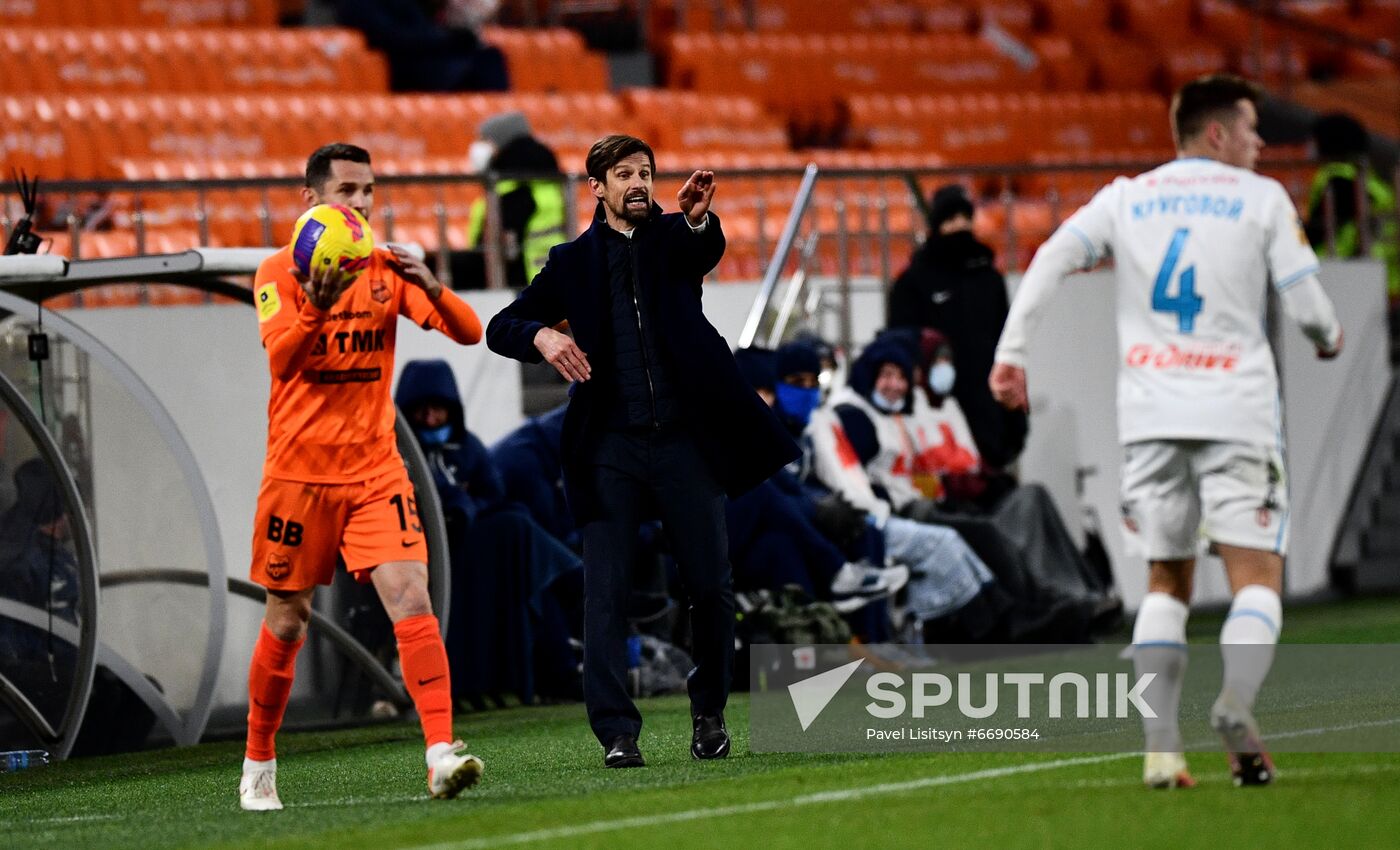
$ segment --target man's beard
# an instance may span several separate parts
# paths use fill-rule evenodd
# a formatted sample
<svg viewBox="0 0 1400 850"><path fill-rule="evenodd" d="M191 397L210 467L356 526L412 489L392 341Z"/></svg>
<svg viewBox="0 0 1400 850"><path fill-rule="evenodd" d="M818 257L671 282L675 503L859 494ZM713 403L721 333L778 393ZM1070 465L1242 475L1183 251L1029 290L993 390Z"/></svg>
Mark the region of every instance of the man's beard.
<svg viewBox="0 0 1400 850"><path fill-rule="evenodd" d="M628 200L624 198L619 207L610 209L614 216L623 221L636 225L643 223L649 218L651 211L650 198L646 197L647 202L644 208L633 210L628 207Z"/></svg>

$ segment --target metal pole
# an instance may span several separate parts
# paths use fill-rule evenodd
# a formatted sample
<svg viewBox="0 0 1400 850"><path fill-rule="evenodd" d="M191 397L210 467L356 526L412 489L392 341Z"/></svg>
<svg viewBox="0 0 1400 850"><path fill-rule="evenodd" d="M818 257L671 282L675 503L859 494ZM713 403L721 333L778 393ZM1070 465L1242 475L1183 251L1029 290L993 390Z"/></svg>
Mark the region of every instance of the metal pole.
<svg viewBox="0 0 1400 850"><path fill-rule="evenodd" d="M197 193L197 206L195 214L200 244L206 246L210 245L210 230L207 193L204 188L200 188Z"/></svg>
<svg viewBox="0 0 1400 850"><path fill-rule="evenodd" d="M799 256L798 267L790 279L768 338L768 347L775 350L781 343L793 310L807 279L809 266L820 237L819 232L813 231L806 238Z"/></svg>
<svg viewBox="0 0 1400 850"><path fill-rule="evenodd" d="M892 285L892 270L888 202L883 196L877 200L877 217L879 230L880 248L880 276L884 291L887 297Z"/></svg>
<svg viewBox="0 0 1400 850"><path fill-rule="evenodd" d="M438 251L436 255L435 274L442 285L450 289L452 288L452 278L450 266L450 250L448 228L448 221L443 187L439 186L436 197L434 212L437 225Z"/></svg>
<svg viewBox="0 0 1400 850"><path fill-rule="evenodd" d="M833 206L836 219L836 228L838 263L838 284L841 302L839 318L839 336L841 347L849 360L853 347L853 312L850 271L849 266L849 237L846 219L846 206L844 200L838 199Z"/></svg>
<svg viewBox="0 0 1400 850"><path fill-rule="evenodd" d="M507 285L503 254L500 199L496 190L497 180L495 172L488 172L485 178L486 203L483 247L485 252L486 280L487 287L493 289L505 289Z"/></svg>
<svg viewBox="0 0 1400 850"><path fill-rule="evenodd" d="M69 248L71 259L81 259L80 234L80 226L78 218L75 213L70 212L66 218L66 224L69 232L70 244Z"/></svg>
<svg viewBox="0 0 1400 850"><path fill-rule="evenodd" d="M906 202L910 209L910 235L912 248L917 249L924 241L929 212L928 205L917 191L917 185L913 180L912 176L908 176L908 184L911 190L906 196Z"/></svg>
<svg viewBox="0 0 1400 850"><path fill-rule="evenodd" d="M1020 268L1019 259L1017 255L1016 234L1013 210L1014 196L1010 187L1011 179L1009 175L1004 175L1001 197L1005 218L1006 236L1005 250L1006 254L1006 267L1007 271Z"/></svg>
<svg viewBox="0 0 1400 850"><path fill-rule="evenodd" d="M760 276L764 275L766 271L766 256L767 252L766 235L766 226L767 204L763 192L759 191L756 196L755 202L756 238L756 252L758 257Z"/></svg>
<svg viewBox="0 0 1400 850"><path fill-rule="evenodd" d="M866 195L860 193L855 196L858 214L859 252L858 261L860 274L867 275L873 272L874 237L870 224L870 202Z"/></svg>
<svg viewBox="0 0 1400 850"><path fill-rule="evenodd" d="M270 207L270 196L267 188L264 188L261 193L261 202L257 213L261 226L263 242L263 246L270 246L274 244L273 238Z"/></svg>
<svg viewBox="0 0 1400 850"><path fill-rule="evenodd" d="M144 215L142 211L142 195L138 192L134 195L132 220L134 232L136 254L141 255L146 254L145 245L146 240Z"/></svg>
<svg viewBox="0 0 1400 850"><path fill-rule="evenodd" d="M746 348L752 345L758 330L758 326L768 306L778 279L794 244L798 228L808 207L819 170L815 163L809 163L805 170L791 210L769 264L765 271L758 294L747 318L739 340L738 348Z"/></svg>
<svg viewBox="0 0 1400 850"><path fill-rule="evenodd" d="M563 235L565 241L571 241L579 232L579 213L577 199L579 180L576 175L571 174L566 177L564 185L564 200L566 231Z"/></svg>

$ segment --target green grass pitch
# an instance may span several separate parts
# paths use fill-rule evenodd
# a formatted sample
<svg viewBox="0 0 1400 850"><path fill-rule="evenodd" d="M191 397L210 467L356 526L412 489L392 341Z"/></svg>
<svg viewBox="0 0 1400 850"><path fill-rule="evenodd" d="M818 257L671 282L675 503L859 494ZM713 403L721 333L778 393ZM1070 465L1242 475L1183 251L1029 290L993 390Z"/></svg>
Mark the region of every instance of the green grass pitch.
<svg viewBox="0 0 1400 850"><path fill-rule="evenodd" d="M700 764L689 759L686 702L677 696L645 701L642 745L650 766L641 770L605 771L579 705L517 709L462 715L456 729L487 764L483 784L454 802L427 799L421 741L415 723L328 732L285 734L279 738L279 790L287 809L279 813L242 813L235 799L242 745L232 742L81 760L0 777L0 847L127 848L255 847L374 848L639 848L726 847L794 848L1017 847L1385 847L1400 843L1400 754L1281 754L1279 782L1265 789L1235 789L1219 753L1188 755L1200 787L1189 791L1149 792L1140 787L1140 758L1115 754L758 755L747 751L747 697L737 695L728 713L736 749L727 761ZM1400 642L1400 600L1362 600L1324 606L1291 608L1285 615L1285 639L1294 642ZM1214 641L1220 617L1198 616L1192 621L1192 641Z"/></svg>

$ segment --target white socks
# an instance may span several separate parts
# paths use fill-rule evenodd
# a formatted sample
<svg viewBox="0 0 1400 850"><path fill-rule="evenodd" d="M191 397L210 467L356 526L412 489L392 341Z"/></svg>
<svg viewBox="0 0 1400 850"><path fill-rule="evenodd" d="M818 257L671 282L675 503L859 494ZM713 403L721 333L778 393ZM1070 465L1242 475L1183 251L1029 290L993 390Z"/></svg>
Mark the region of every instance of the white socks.
<svg viewBox="0 0 1400 850"><path fill-rule="evenodd" d="M260 761L249 759L245 757L243 764L243 772L247 773L270 769L276 770L276 758L265 761Z"/></svg>
<svg viewBox="0 0 1400 850"><path fill-rule="evenodd" d="M1156 677L1144 692L1144 698L1158 716L1143 719L1147 752L1180 753L1183 749L1178 720L1180 698L1187 660L1185 627L1189 611L1188 606L1169 594L1154 592L1145 595L1134 625L1132 658L1137 676L1153 673Z"/></svg>
<svg viewBox="0 0 1400 850"><path fill-rule="evenodd" d="M455 748L453 743L441 742L429 746L426 751L426 763L430 767L434 764L437 759L446 754L453 752Z"/></svg>
<svg viewBox="0 0 1400 850"><path fill-rule="evenodd" d="M1246 707L1252 709L1258 692L1271 666L1281 625L1281 602L1278 594L1271 589L1258 585L1247 585L1235 595L1229 614L1222 628L1220 639L1224 670L1223 689L1232 690L1241 699Z"/></svg>

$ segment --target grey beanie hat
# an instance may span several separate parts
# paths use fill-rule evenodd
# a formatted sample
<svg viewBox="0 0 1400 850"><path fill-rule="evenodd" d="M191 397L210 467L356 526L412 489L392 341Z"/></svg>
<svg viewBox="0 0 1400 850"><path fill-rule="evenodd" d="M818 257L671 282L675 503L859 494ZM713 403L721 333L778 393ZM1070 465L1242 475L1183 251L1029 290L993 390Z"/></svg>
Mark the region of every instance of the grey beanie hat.
<svg viewBox="0 0 1400 850"><path fill-rule="evenodd" d="M499 150L517 139L531 135L531 129L527 118L522 111L508 111L490 117L481 122L478 129L479 137L490 142Z"/></svg>

